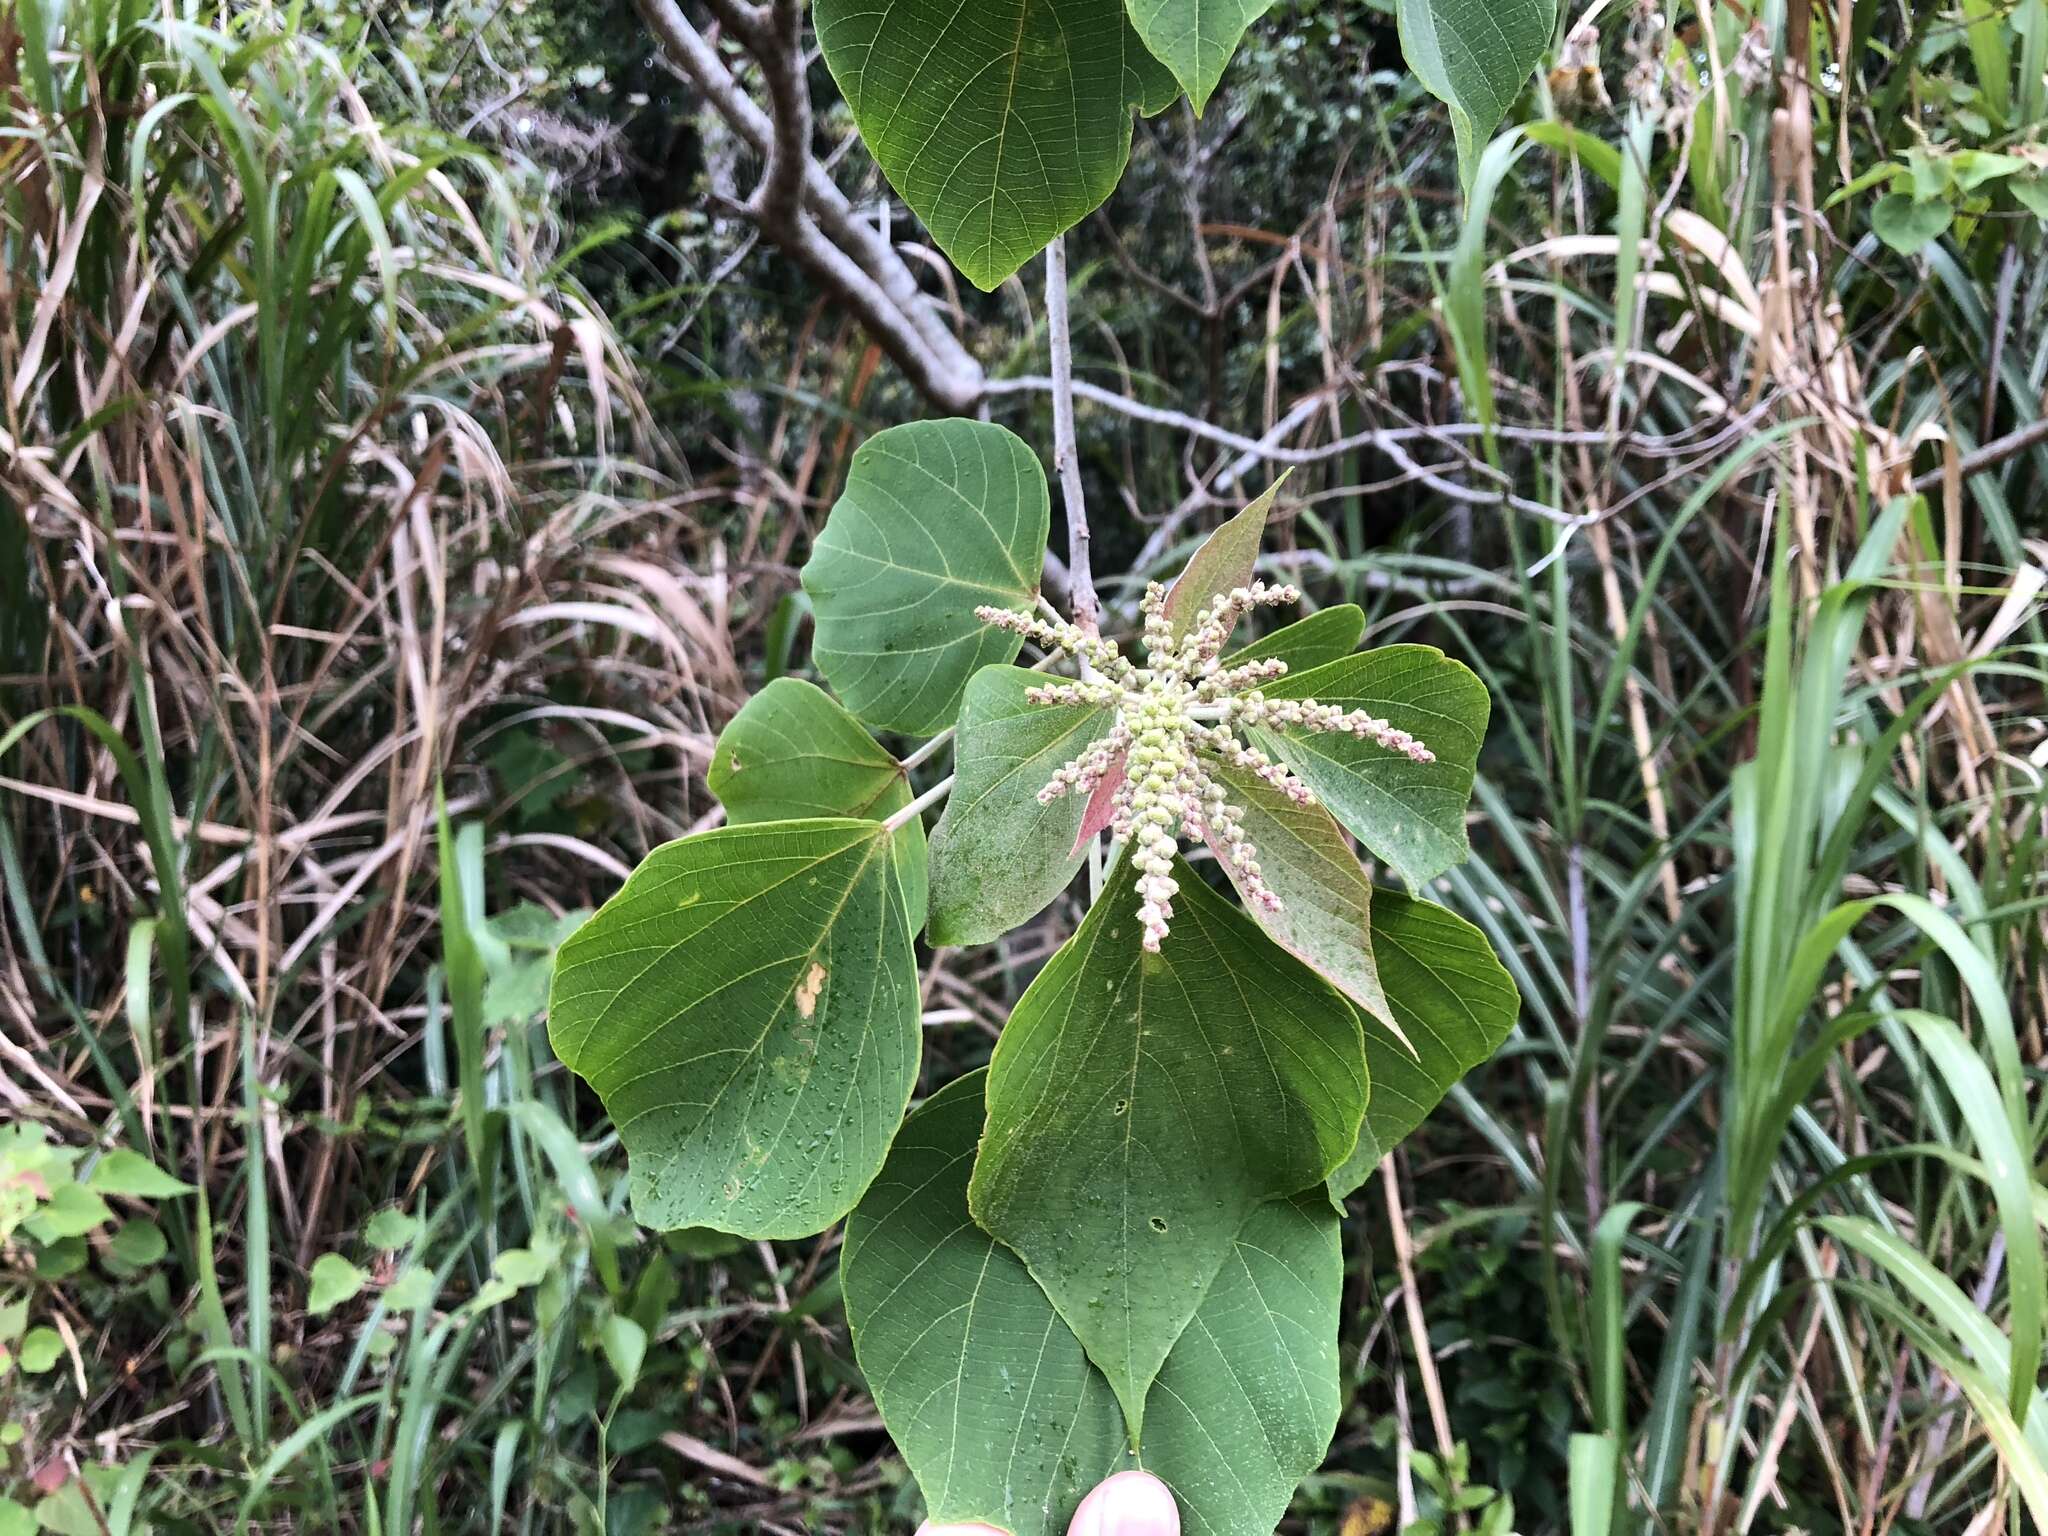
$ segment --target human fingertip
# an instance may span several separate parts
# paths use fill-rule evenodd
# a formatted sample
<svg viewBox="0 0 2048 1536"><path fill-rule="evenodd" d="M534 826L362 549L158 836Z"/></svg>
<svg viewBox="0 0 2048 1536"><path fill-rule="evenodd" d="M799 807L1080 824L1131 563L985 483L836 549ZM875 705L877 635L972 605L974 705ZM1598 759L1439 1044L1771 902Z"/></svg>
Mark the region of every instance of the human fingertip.
<svg viewBox="0 0 2048 1536"><path fill-rule="evenodd" d="M1180 1536L1181 1527L1177 1507L1170 1490L1159 1478L1145 1471L1131 1470L1115 1474L1096 1487L1083 1501L1069 1529L1070 1536Z"/></svg>
<svg viewBox="0 0 2048 1536"><path fill-rule="evenodd" d="M927 1520L917 1528L916 1536L1010 1536L1010 1533L998 1527L981 1523L965 1523L935 1524Z"/></svg>

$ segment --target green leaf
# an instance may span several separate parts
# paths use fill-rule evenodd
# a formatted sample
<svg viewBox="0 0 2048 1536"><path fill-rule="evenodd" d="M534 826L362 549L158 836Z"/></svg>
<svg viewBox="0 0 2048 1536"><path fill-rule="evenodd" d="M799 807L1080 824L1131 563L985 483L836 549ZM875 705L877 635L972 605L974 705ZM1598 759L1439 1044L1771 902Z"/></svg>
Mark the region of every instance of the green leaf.
<svg viewBox="0 0 2048 1536"><path fill-rule="evenodd" d="M1086 1490L1123 1464L1125 1433L1115 1396L1021 1261L968 1218L968 1181L983 1123L983 1071L948 1084L907 1119L883 1171L847 1223L842 1272L845 1306L857 1357L877 1407L921 1487L933 1522L989 1522L1019 1536L1059 1536Z"/></svg>
<svg viewBox="0 0 2048 1536"><path fill-rule="evenodd" d="M1358 1017L1342 996L1285 953L1182 863L1171 933L1156 956L1141 949L1134 864L1125 858L1079 929L1026 990L996 1046L990 1068L987 1129L969 1190L975 1220L1021 1256L1115 1390L1138 1445L1147 1390L1257 1203L1319 1183L1355 1146L1368 1093Z"/></svg>
<svg viewBox="0 0 2048 1536"><path fill-rule="evenodd" d="M412 1312L431 1301L436 1293L435 1279L432 1271L422 1266L415 1265L404 1270L387 1285L382 1293L381 1300L387 1311L394 1313Z"/></svg>
<svg viewBox="0 0 2048 1536"><path fill-rule="evenodd" d="M338 1253L326 1253L316 1258L309 1272L308 1312L316 1316L325 1314L353 1298L363 1290L368 1281L367 1273Z"/></svg>
<svg viewBox="0 0 2048 1536"><path fill-rule="evenodd" d="M1148 105L1158 95L1136 36L1116 0L835 0L816 0L814 16L819 47L864 140L890 182L959 269L980 288L990 290L1106 199L1122 174L1129 152L1132 104Z"/></svg>
<svg viewBox="0 0 2048 1536"><path fill-rule="evenodd" d="M618 1379L621 1393L630 1392L638 1380L648 1346L648 1332L637 1322L623 1314L613 1313L600 1325L597 1342Z"/></svg>
<svg viewBox="0 0 2048 1536"><path fill-rule="evenodd" d="M1338 1219L1326 1200L1312 1194L1257 1206L1250 1214L1197 1311L1163 1367L1148 1399L1144 1464L1167 1481L1181 1504L1184 1536L1232 1536L1275 1529L1301 1480L1324 1460L1341 1405L1338 1329L1343 1273Z"/></svg>
<svg viewBox="0 0 2048 1536"><path fill-rule="evenodd" d="M54 1368L64 1353L62 1338L53 1327L39 1326L28 1331L21 1341L18 1353L19 1366L24 1373L34 1375L44 1374Z"/></svg>
<svg viewBox="0 0 2048 1536"><path fill-rule="evenodd" d="M1219 594L1250 584L1270 509L1288 476L1284 472L1265 492L1214 531L1192 554L1167 594L1164 610L1176 637L1186 633L1203 607Z"/></svg>
<svg viewBox="0 0 2048 1536"><path fill-rule="evenodd" d="M1042 911L1072 879L1086 854L1072 849L1086 806L1086 796L1067 795L1042 806L1035 797L1057 769L1104 735L1113 721L1108 707L1081 709L1032 704L1024 696L1026 689L1046 683L1042 675L1012 666L988 666L975 674L968 687L957 725L954 787L932 836L930 942L937 946L988 943Z"/></svg>
<svg viewBox="0 0 2048 1536"><path fill-rule="evenodd" d="M1279 679L1263 690L1272 699L1310 698L1348 710L1365 709L1416 736L1436 755L1433 763L1418 763L1375 742L1332 733L1251 731L1253 742L1288 764L1351 833L1411 885L1420 885L1467 857L1465 816L1490 706L1486 688L1470 670L1428 646L1402 645L1381 648Z"/></svg>
<svg viewBox="0 0 2048 1536"><path fill-rule="evenodd" d="M1014 660L1022 639L974 616L981 604L1028 612L1036 601L1049 520L1049 495L1042 467L1023 441L1002 427L960 419L908 423L871 436L854 455L844 492L833 508L802 575L815 611L814 660L849 708L871 726L916 734L933 733L951 723L969 678L982 666Z"/></svg>
<svg viewBox="0 0 2048 1536"><path fill-rule="evenodd" d="M2007 184L2015 199L2038 219L2048 220L2048 176L2037 171L2031 175L2016 177Z"/></svg>
<svg viewBox="0 0 2048 1536"><path fill-rule="evenodd" d="M1225 658L1224 666L1232 667L1256 660L1277 658L1287 663L1290 672L1304 671L1342 659L1354 652L1363 634L1365 622L1363 610L1353 603L1325 608L1278 629Z"/></svg>
<svg viewBox="0 0 2048 1536"><path fill-rule="evenodd" d="M1878 199L1872 209L1872 229L1884 243L1903 256L1915 255L1946 231L1954 221L1955 209L1945 200L1918 201L1908 194L1895 192Z"/></svg>
<svg viewBox="0 0 2048 1536"><path fill-rule="evenodd" d="M90 1188L103 1194L143 1198L165 1198L193 1193L194 1187L161 1170L147 1158L127 1147L116 1147L105 1153L92 1168L85 1182Z"/></svg>
<svg viewBox="0 0 2048 1536"><path fill-rule="evenodd" d="M973 1224L966 1204L969 1170L983 1126L983 1072L949 1084L910 1117L875 1185L849 1220L841 1277L855 1350L881 1415L919 1482L934 1523L984 1522L1021 1536L1061 1536L1079 1500L1100 1478L1131 1464L1114 1395L1022 1262ZM1230 1536L1274 1528L1299 1480L1323 1458L1339 1409L1337 1326L1342 1276L1336 1217L1319 1195L1254 1207L1151 1390L1143 1464L1172 1485L1188 1536Z"/></svg>
<svg viewBox="0 0 2048 1536"><path fill-rule="evenodd" d="M1170 69L1189 95L1197 115L1202 111L1249 24L1270 8L1273 0L1126 0L1129 13L1144 46Z"/></svg>
<svg viewBox="0 0 2048 1536"><path fill-rule="evenodd" d="M1482 147L1506 116L1551 43L1557 16L1556 0L1399 0L1397 16L1403 54L1412 71L1431 94L1448 104L1458 148L1462 180L1469 191Z"/></svg>
<svg viewBox="0 0 2048 1536"><path fill-rule="evenodd" d="M397 1207L386 1207L373 1215L364 1230L364 1239L371 1246L383 1251L393 1251L410 1246L421 1234L424 1225L419 1218Z"/></svg>
<svg viewBox="0 0 2048 1536"><path fill-rule="evenodd" d="M138 1271L159 1262L168 1252L167 1240L160 1226L149 1219L135 1219L124 1223L109 1241L108 1254L113 1263L130 1271Z"/></svg>
<svg viewBox="0 0 2048 1536"><path fill-rule="evenodd" d="M843 706L809 682L787 677L769 683L729 722L715 746L706 784L725 807L729 825L814 817L842 817L882 820L909 804L912 796L905 770ZM928 882L926 836L921 819L914 817L898 829L894 853L914 931L924 925Z"/></svg>
<svg viewBox="0 0 2048 1536"><path fill-rule="evenodd" d="M635 1215L653 1228L709 1226L754 1238L814 1234L846 1214L877 1171L911 1092L919 1055L919 1003L912 943L880 824L854 820L806 820L724 828L659 847L561 951L550 1008L550 1038L557 1055L596 1089L627 1147Z"/></svg>
<svg viewBox="0 0 2048 1536"><path fill-rule="evenodd" d="M1463 918L1438 905L1383 888L1374 891L1372 917L1378 974L1403 1040L1370 1015L1363 1020L1372 1092L1359 1142L1344 1165L1329 1181L1332 1194L1341 1199L1362 1184L1385 1154L1415 1129L1463 1074L1492 1055L1512 1031L1519 1009L1518 990L1481 932Z"/></svg>
<svg viewBox="0 0 2048 1536"><path fill-rule="evenodd" d="M1300 806L1252 772L1216 762L1209 771L1229 789L1229 802L1242 810L1241 827L1254 846L1265 884L1283 905L1277 913L1246 897L1245 909L1275 941L1345 993L1360 1008L1386 1025L1392 1018L1375 963L1371 927L1372 884L1330 813L1320 805ZM1247 896L1242 875L1219 851L1219 864L1243 897Z"/></svg>
<svg viewBox="0 0 2048 1536"><path fill-rule="evenodd" d="M22 1225L42 1244L56 1244L66 1239L80 1237L113 1219L113 1212L98 1192L84 1185L68 1182L56 1186L48 1200L42 1203Z"/></svg>

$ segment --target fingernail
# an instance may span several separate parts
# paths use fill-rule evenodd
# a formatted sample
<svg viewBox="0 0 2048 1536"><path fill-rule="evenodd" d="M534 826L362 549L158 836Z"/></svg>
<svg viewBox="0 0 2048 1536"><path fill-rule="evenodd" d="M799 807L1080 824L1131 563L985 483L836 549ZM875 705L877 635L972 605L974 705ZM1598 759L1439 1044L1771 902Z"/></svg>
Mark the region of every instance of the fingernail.
<svg viewBox="0 0 2048 1536"><path fill-rule="evenodd" d="M1070 1528L1070 1536L1180 1536L1181 1527L1177 1507L1166 1485L1150 1473L1135 1470L1118 1473L1099 1485L1083 1502Z"/></svg>

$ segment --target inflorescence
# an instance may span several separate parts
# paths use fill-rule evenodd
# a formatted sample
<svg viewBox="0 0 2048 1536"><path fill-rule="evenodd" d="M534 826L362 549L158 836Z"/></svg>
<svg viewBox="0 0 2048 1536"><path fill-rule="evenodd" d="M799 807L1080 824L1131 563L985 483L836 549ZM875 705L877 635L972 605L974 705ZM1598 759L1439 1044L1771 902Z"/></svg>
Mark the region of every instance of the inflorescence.
<svg viewBox="0 0 2048 1536"><path fill-rule="evenodd" d="M1435 760L1420 740L1361 709L1348 711L1308 699L1268 700L1259 687L1286 674L1287 664L1273 657L1225 667L1221 654L1239 620L1255 608L1299 602L1296 588L1255 583L1217 595L1179 634L1166 611L1166 588L1153 582L1141 604L1145 666L1123 657L1116 643L1069 624L984 605L976 616L1083 662L1083 678L1030 688L1025 697L1038 704L1112 708L1116 712L1110 732L1058 770L1037 796L1042 804L1068 794L1091 796L1122 767L1112 791L1112 835L1129 844L1138 873L1144 948L1157 953L1165 937L1178 884L1171 874L1179 837L1208 842L1235 871L1246 898L1273 913L1283 905L1265 881L1253 845L1241 828L1242 812L1208 768L1212 759L1255 775L1298 805L1315 805L1315 795L1287 767L1238 739L1243 727L1345 733L1424 763Z"/></svg>

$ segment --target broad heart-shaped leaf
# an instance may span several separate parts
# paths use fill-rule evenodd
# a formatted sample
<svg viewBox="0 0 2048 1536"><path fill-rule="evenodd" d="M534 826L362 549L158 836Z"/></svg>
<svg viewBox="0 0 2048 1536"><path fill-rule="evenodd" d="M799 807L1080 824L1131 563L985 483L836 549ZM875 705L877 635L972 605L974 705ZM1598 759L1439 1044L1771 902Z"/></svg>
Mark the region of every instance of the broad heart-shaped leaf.
<svg viewBox="0 0 2048 1536"><path fill-rule="evenodd" d="M906 806L912 797L903 767L842 706L810 682L783 676L770 682L735 715L717 740L707 778L708 786L724 807L729 825L820 817L846 817L881 820ZM914 817L897 830L893 852L912 931L924 926L928 880L926 838L921 819Z"/></svg>
<svg viewBox="0 0 2048 1536"><path fill-rule="evenodd" d="M1252 772L1213 762L1209 771L1229 789L1229 802L1241 809L1241 827L1254 846L1264 882L1281 903L1280 911L1270 911L1246 897L1246 910L1273 939L1346 994L1360 1008L1384 1025L1392 1020L1374 958L1371 917L1374 887L1337 824L1322 805L1300 806ZM1242 896L1246 896L1242 875L1219 851L1219 864Z"/></svg>
<svg viewBox="0 0 2048 1536"><path fill-rule="evenodd" d="M908 1118L878 1178L848 1221L841 1273L846 1312L858 1360L878 1409L922 1489L932 1521L992 1523L1019 1536L1060 1536L1080 1499L1095 1482L1127 1463L1125 1427L1114 1394L1019 1258L975 1226L968 1214L967 1187L983 1122L983 1072L971 1073L942 1089Z"/></svg>
<svg viewBox="0 0 2048 1536"><path fill-rule="evenodd" d="M1224 658L1226 667L1274 657L1286 662L1291 672L1303 671L1344 658L1355 650L1364 632L1365 616L1362 609L1353 603L1328 607L1279 628Z"/></svg>
<svg viewBox="0 0 2048 1536"><path fill-rule="evenodd" d="M1490 706L1486 688L1470 670L1430 646L1404 645L1381 648L1279 679L1263 690L1272 699L1310 698L1348 710L1364 709L1415 735L1436 755L1433 763L1418 763L1375 742L1335 733L1250 731L1253 742L1288 764L1348 830L1411 885L1418 886L1465 858L1469 847L1464 820Z"/></svg>
<svg viewBox="0 0 2048 1536"><path fill-rule="evenodd" d="M1365 1046L1373 1090L1358 1146L1330 1181L1331 1192L1340 1200L1358 1187L1388 1151L1415 1129L1461 1076L1497 1051L1512 1029L1520 1006L1517 988L1482 933L1464 918L1434 903L1380 888L1373 895L1372 918L1379 974L1396 1021L1412 1052L1376 1019L1365 1018Z"/></svg>
<svg viewBox="0 0 2048 1536"><path fill-rule="evenodd" d="M798 1237L818 1232L847 1213L879 1169L915 1081L919 1052L919 1000L911 935L890 867L888 834L872 820L817 819L721 828L659 847L560 951L550 1004L549 1035L557 1056L596 1089L627 1147L635 1216L652 1228L709 1227L750 1237Z"/></svg>
<svg viewBox="0 0 2048 1536"><path fill-rule="evenodd" d="M1152 54L1165 63L1186 90L1198 115L1203 110L1247 27L1270 7L1273 0L1127 0L1127 9L1143 43Z"/></svg>
<svg viewBox="0 0 2048 1536"><path fill-rule="evenodd" d="M1872 208L1872 229L1882 241L1900 254L1913 256L1946 231L1954 221L1955 209L1948 201L1936 199L1920 202L1907 194L1893 192L1880 197Z"/></svg>
<svg viewBox="0 0 2048 1536"><path fill-rule="evenodd" d="M1147 1405L1144 1465L1167 1481L1181 1507L1184 1536L1236 1536L1270 1532L1279 1524L1301 1479L1322 1463L1342 1407L1338 1335L1343 1273L1338 1216L1319 1192L1254 1207L1193 1318L1154 1383Z"/></svg>
<svg viewBox="0 0 2048 1536"><path fill-rule="evenodd" d="M1459 154L1461 177L1469 189L1481 148L1505 117L1551 43L1557 19L1557 0L1399 0L1397 15L1404 58L1426 89L1449 106Z"/></svg>
<svg viewBox="0 0 2048 1536"><path fill-rule="evenodd" d="M1037 595L1049 522L1049 496L1043 468L1024 442L1000 426L960 418L902 424L871 436L855 453L846 484L802 574L815 616L814 659L850 710L870 726L926 735L950 725L968 680L980 666L1014 660L1022 639L974 616L981 604L1029 611Z"/></svg>
<svg viewBox="0 0 2048 1536"><path fill-rule="evenodd" d="M1202 609L1219 594L1250 584L1270 509L1288 476L1284 472L1265 492L1214 531L1194 552L1168 591L1164 610L1177 636L1186 632Z"/></svg>
<svg viewBox="0 0 2048 1536"><path fill-rule="evenodd" d="M1110 728L1112 715L1107 708L1078 709L1032 704L1024 692L1047 681L1042 675L1014 666L991 666L977 672L968 687L957 724L954 786L932 838L930 940L935 946L990 943L1044 909L1075 875L1084 855L1070 851L1087 801L1071 793L1042 806L1035 797L1062 764L1078 755Z"/></svg>
<svg viewBox="0 0 2048 1536"><path fill-rule="evenodd" d="M977 1071L942 1089L908 1119L879 1178L848 1222L841 1277L855 1351L882 1417L918 1480L933 1521L989 1523L1020 1536L1061 1536L1080 1498L1098 1479L1132 1464L1116 1399L1042 1289L1015 1255L977 1228L967 1212L968 1173L982 1129L984 1073ZM1186 1532L1234 1536L1273 1529L1297 1484L1326 1451L1340 1405L1337 1340L1342 1277L1336 1215L1318 1193L1253 1208L1151 1391L1144 1464L1172 1485Z"/></svg>
<svg viewBox="0 0 2048 1536"><path fill-rule="evenodd" d="M983 290L992 289L1108 197L1129 158L1132 106L1159 109L1157 74L1116 0L818 0L813 10L819 45L864 140L890 182L963 274Z"/></svg>
<svg viewBox="0 0 2048 1536"><path fill-rule="evenodd" d="M1080 927L1027 989L998 1042L989 1070L987 1127L969 1191L975 1220L1021 1256L1115 1390L1138 1446L1146 1392L1257 1203L1319 1183L1354 1148L1368 1093L1360 1025L1351 1006L1179 862L1173 926L1158 955L1141 949L1134 865L1124 859Z"/></svg>

